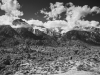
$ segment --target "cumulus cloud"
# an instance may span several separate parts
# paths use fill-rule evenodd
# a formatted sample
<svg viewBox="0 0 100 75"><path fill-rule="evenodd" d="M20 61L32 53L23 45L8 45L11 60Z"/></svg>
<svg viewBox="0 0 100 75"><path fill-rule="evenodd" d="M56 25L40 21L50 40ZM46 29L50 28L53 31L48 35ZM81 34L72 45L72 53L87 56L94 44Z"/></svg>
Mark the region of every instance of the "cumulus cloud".
<svg viewBox="0 0 100 75"><path fill-rule="evenodd" d="M47 28L57 32L59 32L60 31L62 33L66 31L69 31L70 26L68 27L68 25L66 21L63 20L54 20L54 21L48 21L44 23L44 27ZM64 30L66 30L64 31ZM61 31L60 30L61 30Z"/></svg>
<svg viewBox="0 0 100 75"><path fill-rule="evenodd" d="M81 6L76 6L71 3L72 4L69 3L68 5L71 7L67 8L66 13L66 19L69 27L70 25L72 29L73 28L76 26L77 26L81 27L79 26L86 27L91 27L89 26L97 27L99 23L99 22L92 20L93 21L84 20L84 16L85 17L89 14L95 13L94 12L98 14L99 12L100 14L100 8L95 6L91 8L87 5Z"/></svg>
<svg viewBox="0 0 100 75"><path fill-rule="evenodd" d="M40 26L43 26L43 22L39 20L36 20L32 19L27 21L30 25Z"/></svg>
<svg viewBox="0 0 100 75"><path fill-rule="evenodd" d="M31 19L32 20L27 20L27 23L31 25L33 28L34 29L33 33L35 33L36 28L37 29L41 31L44 31L45 33L46 29L43 24L45 24L43 22L39 20Z"/></svg>
<svg viewBox="0 0 100 75"><path fill-rule="evenodd" d="M56 4L50 3L50 10L52 11L48 12L45 10L47 9L41 10L41 13L47 15L44 17L48 20L51 19L56 20L56 19L61 17L60 14L66 10L64 6L63 7L63 3L59 2L54 3Z"/></svg>
<svg viewBox="0 0 100 75"><path fill-rule="evenodd" d="M4 10L5 11L7 15L12 16L19 17L17 16L22 16L23 14L24 13L18 10L19 8L20 10L20 4L16 1L18 0L2 0L1 6L1 10Z"/></svg>
<svg viewBox="0 0 100 75"><path fill-rule="evenodd" d="M44 23L44 25L46 28L50 28L61 27L65 27L67 24L67 22L63 20L56 20L54 21L48 21Z"/></svg>
<svg viewBox="0 0 100 75"><path fill-rule="evenodd" d="M91 8L87 5L81 6L76 6L72 3L71 2L66 4L66 6L64 6L62 2L60 3L61 2L57 2L54 4L51 3L50 6L51 11L49 12L46 11L46 8L45 10L41 10L41 13L47 15L45 16L47 20L48 19L53 18L53 20L50 20L44 23L44 26L48 28L55 28L60 27L64 30L61 32L66 32L78 26L79 27L84 27L82 28L87 27L96 27L100 26L98 21L92 20L93 21L84 20L84 16L85 17L89 14L94 14L92 13L99 14L100 12L100 8L96 6L95 6ZM66 18L62 20L56 20L64 11L66 14Z"/></svg>
<svg viewBox="0 0 100 75"><path fill-rule="evenodd" d="M94 21L83 20L79 20L77 25L85 27L90 27L88 26L93 27L98 27L99 23L100 22Z"/></svg>
<svg viewBox="0 0 100 75"><path fill-rule="evenodd" d="M100 13L100 8L95 6L96 7L91 8L87 5L82 6L84 7L78 6L76 6L72 4L67 4L71 6L68 8L67 8L66 12L66 17L67 15L66 20L69 22L75 22L82 19L88 15L88 14L92 14L93 12Z"/></svg>
<svg viewBox="0 0 100 75"><path fill-rule="evenodd" d="M6 25L7 23L10 24L12 24L10 22L15 19L21 17L19 16L23 16L23 12L19 11L20 7L20 4L16 1L18 0L1 0L0 7L1 10L5 11L5 15L1 16L0 15L0 20L2 20L1 26L3 23ZM6 21L7 21L8 22L6 22ZM3 21L4 21L4 22L3 22Z"/></svg>
<svg viewBox="0 0 100 75"><path fill-rule="evenodd" d="M0 25L11 25L12 21L12 17L11 19L10 17L6 15L2 15L1 17L0 15Z"/></svg>
<svg viewBox="0 0 100 75"><path fill-rule="evenodd" d="M96 12L97 14L100 13L100 8L96 6L94 6L91 10L91 12Z"/></svg>

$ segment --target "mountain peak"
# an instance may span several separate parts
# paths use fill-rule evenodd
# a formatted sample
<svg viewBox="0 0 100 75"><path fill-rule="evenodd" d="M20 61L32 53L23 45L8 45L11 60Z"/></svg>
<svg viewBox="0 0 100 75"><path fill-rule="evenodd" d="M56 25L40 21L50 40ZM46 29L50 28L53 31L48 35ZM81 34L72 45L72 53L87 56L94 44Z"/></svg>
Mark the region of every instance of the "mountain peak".
<svg viewBox="0 0 100 75"><path fill-rule="evenodd" d="M11 26L15 28L26 27L31 27L27 22L21 19L16 19L12 22L13 26Z"/></svg>

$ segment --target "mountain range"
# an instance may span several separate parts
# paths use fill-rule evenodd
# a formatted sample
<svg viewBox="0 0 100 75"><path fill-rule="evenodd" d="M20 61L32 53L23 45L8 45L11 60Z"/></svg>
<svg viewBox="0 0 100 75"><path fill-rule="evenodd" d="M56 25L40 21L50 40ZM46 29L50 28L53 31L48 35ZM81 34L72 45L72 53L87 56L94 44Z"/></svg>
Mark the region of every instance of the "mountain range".
<svg viewBox="0 0 100 75"><path fill-rule="evenodd" d="M14 29L12 26L8 25L1 25L0 28L0 46L12 46L17 45L22 43L34 45L40 45L53 46L57 46L63 44L61 43L65 43L66 44L67 42L74 41L78 41L93 45L100 45L100 28L93 28L93 30L89 31L80 30L76 30L74 29L67 32L62 35L61 35L56 32L51 32L51 31L47 29L47 32L46 33L42 31L38 30L40 29L35 29L35 33L33 33L34 29L30 26L27 24L29 23L27 23L21 19L18 19L13 21L13 25L17 26L17 25L21 26L17 28L18 27L14 27Z"/></svg>

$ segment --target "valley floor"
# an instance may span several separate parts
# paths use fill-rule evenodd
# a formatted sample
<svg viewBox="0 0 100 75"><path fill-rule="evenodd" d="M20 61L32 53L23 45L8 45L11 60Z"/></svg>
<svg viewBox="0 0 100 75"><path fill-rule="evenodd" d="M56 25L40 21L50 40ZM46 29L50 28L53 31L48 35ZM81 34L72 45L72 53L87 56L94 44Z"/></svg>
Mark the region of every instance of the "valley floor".
<svg viewBox="0 0 100 75"><path fill-rule="evenodd" d="M0 50L0 75L100 75L100 47L91 46L87 45L77 45L61 47L54 47L34 46L30 46L21 44L21 45L16 46L12 47L1 47Z"/></svg>

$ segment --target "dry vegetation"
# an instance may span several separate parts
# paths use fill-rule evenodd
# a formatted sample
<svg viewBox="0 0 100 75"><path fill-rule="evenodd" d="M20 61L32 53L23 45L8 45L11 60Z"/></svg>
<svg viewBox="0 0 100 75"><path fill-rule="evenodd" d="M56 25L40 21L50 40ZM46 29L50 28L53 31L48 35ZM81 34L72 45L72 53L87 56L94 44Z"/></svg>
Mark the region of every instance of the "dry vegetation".
<svg viewBox="0 0 100 75"><path fill-rule="evenodd" d="M71 44L61 47L62 46L57 47L43 46L29 46L24 44L16 45L18 46L8 47L1 47L0 50L0 75L52 75L56 74L65 73L69 71L73 68L78 71L84 71L94 73L98 73L98 75L100 74L100 47L97 47L78 43L76 44Z"/></svg>

